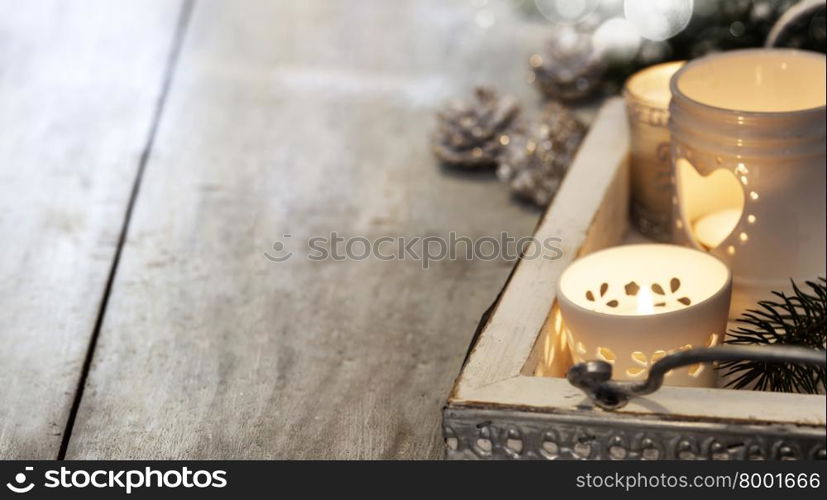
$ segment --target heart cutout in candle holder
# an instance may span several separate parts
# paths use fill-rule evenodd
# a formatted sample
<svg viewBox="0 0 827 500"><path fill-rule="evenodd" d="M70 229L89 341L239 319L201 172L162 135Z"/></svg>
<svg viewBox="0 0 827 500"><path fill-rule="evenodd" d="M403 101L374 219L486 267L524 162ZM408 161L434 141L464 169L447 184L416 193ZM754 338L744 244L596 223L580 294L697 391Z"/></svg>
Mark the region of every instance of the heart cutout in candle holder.
<svg viewBox="0 0 827 500"><path fill-rule="evenodd" d="M701 174L695 166L685 158L680 158L676 161L677 193L683 222L687 233L697 245L707 250L711 250L721 245L734 231L738 225L744 212L745 198L743 187L734 173L729 168L718 168L705 175Z"/></svg>

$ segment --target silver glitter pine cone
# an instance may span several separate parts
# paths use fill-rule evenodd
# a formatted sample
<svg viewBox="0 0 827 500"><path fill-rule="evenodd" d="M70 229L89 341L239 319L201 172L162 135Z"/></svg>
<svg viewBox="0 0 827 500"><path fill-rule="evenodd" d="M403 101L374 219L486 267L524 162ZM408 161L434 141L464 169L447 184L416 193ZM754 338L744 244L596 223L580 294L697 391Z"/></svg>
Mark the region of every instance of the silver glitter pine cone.
<svg viewBox="0 0 827 500"><path fill-rule="evenodd" d="M432 138L432 148L436 157L444 164L456 167L469 168L497 166L501 152L511 139L509 131L520 111L517 100L509 96L499 97L493 89L486 87L477 87L475 91L475 98L473 102L452 102L436 114L438 122L436 131Z"/></svg>
<svg viewBox="0 0 827 500"><path fill-rule="evenodd" d="M508 184L514 194L541 207L547 206L555 195L576 152L586 132L586 128L569 109L560 103L550 102L545 109L540 121L530 127L526 134L515 135L504 150L497 172L498 177Z"/></svg>
<svg viewBox="0 0 827 500"><path fill-rule="evenodd" d="M529 62L532 72L532 81L544 96L552 100L567 102L576 102L592 96L603 84L603 77L607 69L607 65L602 54L594 45L591 33L566 25L555 26L554 33L545 45L544 50L531 56Z"/></svg>

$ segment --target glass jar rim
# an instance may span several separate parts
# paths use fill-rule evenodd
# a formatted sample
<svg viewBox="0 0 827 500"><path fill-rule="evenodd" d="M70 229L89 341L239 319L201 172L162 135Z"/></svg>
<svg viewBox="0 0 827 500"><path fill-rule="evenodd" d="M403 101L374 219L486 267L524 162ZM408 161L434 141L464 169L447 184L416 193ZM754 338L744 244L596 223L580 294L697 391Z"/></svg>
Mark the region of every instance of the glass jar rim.
<svg viewBox="0 0 827 500"><path fill-rule="evenodd" d="M671 92L671 80L675 73L681 69L687 62L686 60L674 60L660 63L644 68L632 74L625 82L623 88L624 95L628 96L638 103L642 104L654 109L668 110L668 102L663 106L645 94L634 90L636 82L640 79L646 77L649 72L656 70L664 70L673 66L678 67L669 78L667 85L668 90Z"/></svg>
<svg viewBox="0 0 827 500"><path fill-rule="evenodd" d="M818 114L827 112L827 103L814 107L785 111L749 111L717 106L705 103L688 96L679 89L678 82L682 75L713 58L739 57L749 53L764 53L768 52L781 53L788 53L796 57L825 58L823 54L816 52L790 48L754 48L750 49L741 49L711 54L686 63L670 78L670 88L673 103L684 103L708 111L733 116L748 118L775 118L786 117L790 118Z"/></svg>

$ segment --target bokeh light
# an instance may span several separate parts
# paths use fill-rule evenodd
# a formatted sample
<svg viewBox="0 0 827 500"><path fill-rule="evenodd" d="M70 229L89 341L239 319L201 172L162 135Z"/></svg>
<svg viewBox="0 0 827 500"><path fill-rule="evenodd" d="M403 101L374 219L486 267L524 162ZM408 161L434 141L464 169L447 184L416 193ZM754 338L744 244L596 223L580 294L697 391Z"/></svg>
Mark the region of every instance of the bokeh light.
<svg viewBox="0 0 827 500"><path fill-rule="evenodd" d="M693 0L624 0L624 13L627 20L634 24L641 36L650 40L660 41L670 38L684 30L692 17L693 7Z"/></svg>
<svg viewBox="0 0 827 500"><path fill-rule="evenodd" d="M608 60L618 62L630 61L636 57L641 44L641 38L636 26L624 18L617 17L608 20L602 23L593 34L593 46Z"/></svg>
<svg viewBox="0 0 827 500"><path fill-rule="evenodd" d="M599 0L533 0L538 11L548 20L557 23L565 23L569 24L576 23L584 19L595 11L599 4Z"/></svg>

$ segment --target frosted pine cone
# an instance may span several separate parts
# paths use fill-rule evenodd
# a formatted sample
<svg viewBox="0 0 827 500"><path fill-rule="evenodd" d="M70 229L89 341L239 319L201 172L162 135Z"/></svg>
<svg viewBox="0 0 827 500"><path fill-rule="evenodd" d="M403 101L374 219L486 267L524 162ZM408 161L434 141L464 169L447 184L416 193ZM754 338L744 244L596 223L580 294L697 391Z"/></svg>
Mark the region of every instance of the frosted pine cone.
<svg viewBox="0 0 827 500"><path fill-rule="evenodd" d="M543 208L550 203L557 191L570 164L586 132L586 128L569 110L559 103L551 102L547 106L540 121L529 129L528 133L515 136L504 151L497 173L498 177L509 185L513 193L519 197L530 201Z"/></svg>
<svg viewBox="0 0 827 500"><path fill-rule="evenodd" d="M478 87L475 91L475 99L474 103L456 102L450 104L437 114L438 124L436 132L432 138L432 148L437 158L445 164L465 168L491 166L497 165L503 147L510 142L510 129L519 113L519 106L516 100L508 95L499 99L494 90L486 87Z"/></svg>
<svg viewBox="0 0 827 500"><path fill-rule="evenodd" d="M607 67L600 51L594 46L591 33L579 30L569 25L559 25L555 30L541 53L532 55L529 60L533 75L533 82L547 98L567 102L580 100L590 97L603 83L603 77Z"/></svg>

